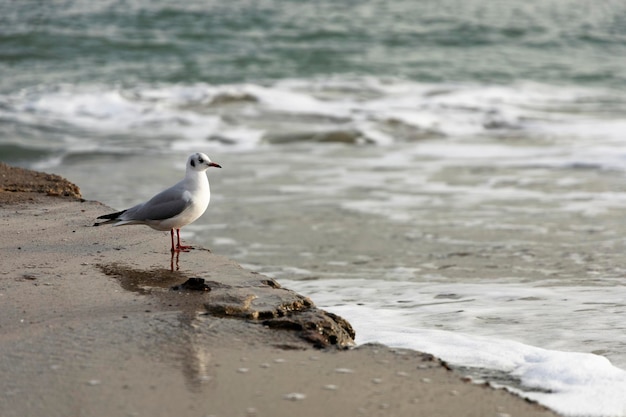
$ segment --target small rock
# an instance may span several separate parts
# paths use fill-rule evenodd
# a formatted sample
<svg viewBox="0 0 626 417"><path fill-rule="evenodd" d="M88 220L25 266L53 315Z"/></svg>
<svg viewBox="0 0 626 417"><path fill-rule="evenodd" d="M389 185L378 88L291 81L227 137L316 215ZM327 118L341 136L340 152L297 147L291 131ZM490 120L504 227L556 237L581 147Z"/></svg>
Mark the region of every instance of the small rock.
<svg viewBox="0 0 626 417"><path fill-rule="evenodd" d="M296 401L300 401L305 399L307 394L294 392L293 393L289 393L284 395L283 397L285 400Z"/></svg>
<svg viewBox="0 0 626 417"><path fill-rule="evenodd" d="M190 278L185 282L181 284L171 287L172 290L177 291L185 290L190 291L202 291L207 292L211 291L211 287L208 286L203 278Z"/></svg>

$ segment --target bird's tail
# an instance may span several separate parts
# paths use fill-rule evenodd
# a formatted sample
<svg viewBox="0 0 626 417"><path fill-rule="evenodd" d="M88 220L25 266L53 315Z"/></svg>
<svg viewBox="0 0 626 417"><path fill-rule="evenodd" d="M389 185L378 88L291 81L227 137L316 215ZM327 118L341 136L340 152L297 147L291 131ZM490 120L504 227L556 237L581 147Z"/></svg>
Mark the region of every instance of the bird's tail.
<svg viewBox="0 0 626 417"><path fill-rule="evenodd" d="M108 214L97 217L97 219L103 219L106 221L98 222L94 223L94 226L97 226L105 224L114 223L118 221L120 216L128 210L124 210L117 212Z"/></svg>

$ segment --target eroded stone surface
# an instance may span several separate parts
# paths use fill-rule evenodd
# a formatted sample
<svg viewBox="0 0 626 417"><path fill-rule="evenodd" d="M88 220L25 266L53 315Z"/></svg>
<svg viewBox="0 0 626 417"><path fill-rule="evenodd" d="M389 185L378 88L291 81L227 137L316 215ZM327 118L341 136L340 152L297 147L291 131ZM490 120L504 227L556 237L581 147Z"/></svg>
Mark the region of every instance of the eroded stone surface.
<svg viewBox="0 0 626 417"><path fill-rule="evenodd" d="M0 204L13 203L27 201L32 198L32 193L40 193L49 196L58 196L69 197L77 199L82 198L79 187L58 175L39 172L11 166L4 163L0 162Z"/></svg>
<svg viewBox="0 0 626 417"><path fill-rule="evenodd" d="M296 331L300 337L312 343L315 347L322 348L330 346L345 347L353 346L355 334L354 330L350 324L344 319L332 313L327 312L314 308L295 314L291 314L284 316L266 320L262 323L270 328Z"/></svg>
<svg viewBox="0 0 626 417"><path fill-rule="evenodd" d="M108 275L116 277L124 289L146 295L153 295L170 305L181 302L178 292L188 290L190 297L185 298L185 305L180 307L184 310L200 312L211 316L245 320L268 327L266 328L292 331L300 338L319 348L332 346L344 348L354 345L354 330L347 321L336 315L317 308L309 298L282 287L274 280L258 274L250 274L256 278L249 281L242 281L232 285L222 282L195 277L190 278L183 272L164 269L142 270L119 264L99 265L100 270Z"/></svg>

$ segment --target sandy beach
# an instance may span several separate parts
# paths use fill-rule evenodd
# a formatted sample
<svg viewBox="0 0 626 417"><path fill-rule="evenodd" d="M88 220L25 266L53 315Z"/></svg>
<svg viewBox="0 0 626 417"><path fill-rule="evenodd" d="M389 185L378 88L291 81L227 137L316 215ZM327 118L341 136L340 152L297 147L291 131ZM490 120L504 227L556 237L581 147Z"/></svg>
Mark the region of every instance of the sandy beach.
<svg viewBox="0 0 626 417"><path fill-rule="evenodd" d="M93 227L95 217L112 210L101 203L82 200L77 186L59 177L0 165L0 221L3 233L0 252L0 416L280 416L551 416L552 412L501 389L472 382L431 355L377 345L351 347L354 334L349 322L314 307L315 300L281 287L279 283L200 247L173 257L169 251L169 234L144 227Z"/></svg>

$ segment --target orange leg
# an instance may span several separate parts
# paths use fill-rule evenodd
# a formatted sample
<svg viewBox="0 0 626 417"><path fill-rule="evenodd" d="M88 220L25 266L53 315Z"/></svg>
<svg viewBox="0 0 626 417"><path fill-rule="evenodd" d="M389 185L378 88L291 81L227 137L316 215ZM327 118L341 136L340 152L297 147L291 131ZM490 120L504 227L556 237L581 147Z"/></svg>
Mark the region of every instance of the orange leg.
<svg viewBox="0 0 626 417"><path fill-rule="evenodd" d="M171 251L172 253L177 252L179 252L179 250L175 248L174 241L174 229L172 229L170 230L171 238Z"/></svg>
<svg viewBox="0 0 626 417"><path fill-rule="evenodd" d="M180 240L180 229L176 229L177 233L177 244L176 249L177 251L181 251L188 252L189 250L194 248L191 246L187 246L181 245ZM172 231L172 240L173 238L173 229Z"/></svg>

